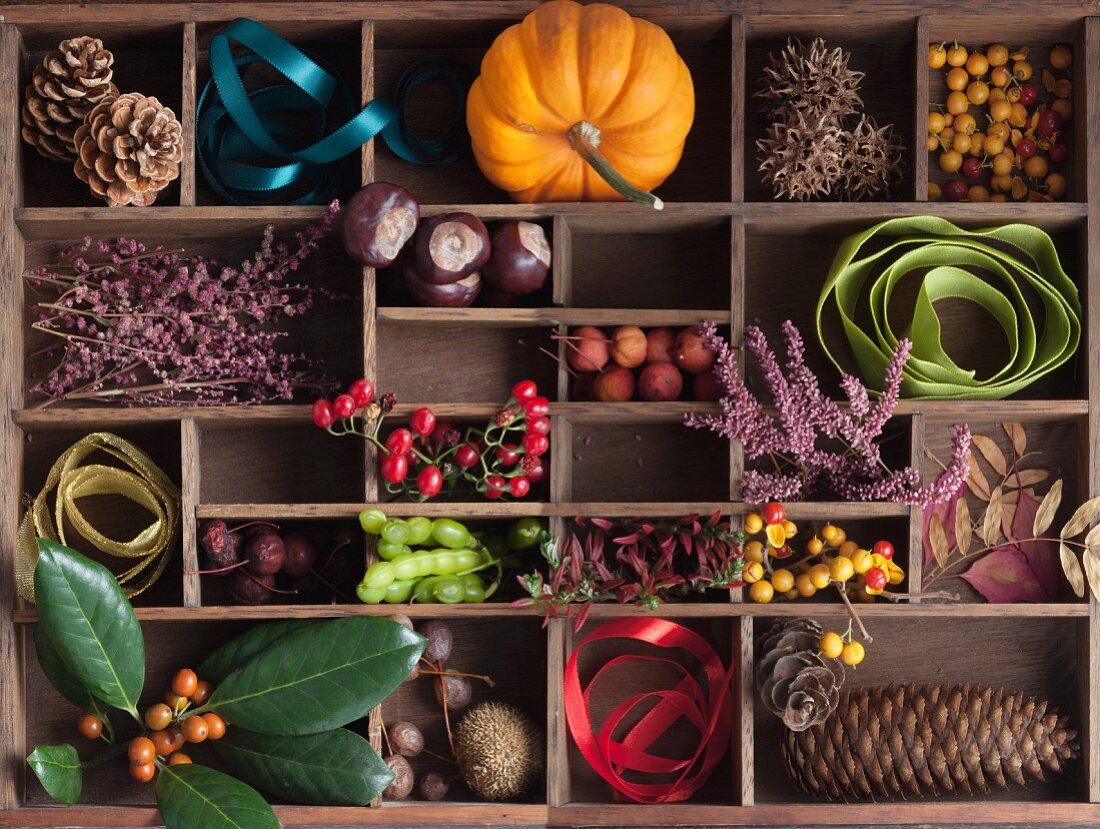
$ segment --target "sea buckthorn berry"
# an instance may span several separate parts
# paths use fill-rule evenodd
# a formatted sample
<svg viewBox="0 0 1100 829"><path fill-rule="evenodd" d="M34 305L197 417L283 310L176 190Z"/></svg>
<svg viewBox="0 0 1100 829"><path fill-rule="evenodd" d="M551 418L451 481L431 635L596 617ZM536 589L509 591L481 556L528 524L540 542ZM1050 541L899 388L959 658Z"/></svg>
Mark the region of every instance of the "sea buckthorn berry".
<svg viewBox="0 0 1100 829"><path fill-rule="evenodd" d="M822 530L821 535L824 540L831 545L834 539L838 534L842 532L839 528L831 524L827 523ZM839 541L836 546L839 546Z"/></svg>
<svg viewBox="0 0 1100 829"><path fill-rule="evenodd" d="M793 538L797 533L797 525L792 521L788 520L784 520L782 524L785 535L787 539Z"/></svg>
<svg viewBox="0 0 1100 829"><path fill-rule="evenodd" d="M974 185L969 188L968 194L970 202L979 203L989 202L990 196L988 189L981 185Z"/></svg>
<svg viewBox="0 0 1100 829"><path fill-rule="evenodd" d="M763 527L763 518L757 513L750 513L745 516L744 523L744 531L751 535L758 533Z"/></svg>
<svg viewBox="0 0 1100 829"><path fill-rule="evenodd" d="M933 152L942 148L939 138L933 135L928 135L926 142L926 147L929 152Z"/></svg>
<svg viewBox="0 0 1100 829"><path fill-rule="evenodd" d="M947 73L945 77L946 84L949 90L960 92L965 89L969 81L969 76L965 69L958 68L954 68ZM949 107L947 110L953 114L959 114Z"/></svg>
<svg viewBox="0 0 1100 829"><path fill-rule="evenodd" d="M851 556L851 560L855 573L860 574L865 574L873 565L871 553L865 549L859 549Z"/></svg>
<svg viewBox="0 0 1100 829"><path fill-rule="evenodd" d="M774 597L774 587L767 581L760 580L752 584L749 590L749 595L751 600L758 603L770 603Z"/></svg>
<svg viewBox="0 0 1100 829"><path fill-rule="evenodd" d="M181 730L184 738L187 742L194 743L200 743L206 740L209 734L209 730L205 720L202 716L192 716L182 721Z"/></svg>
<svg viewBox="0 0 1100 829"><path fill-rule="evenodd" d="M762 563L764 560L764 548L761 542L757 540L753 540L746 544L743 551L746 561L751 562L758 562Z"/></svg>
<svg viewBox="0 0 1100 829"><path fill-rule="evenodd" d="M795 579L793 573L784 567L773 571L770 581L776 592L785 593L793 588Z"/></svg>
<svg viewBox="0 0 1100 829"><path fill-rule="evenodd" d="M146 783L151 781L155 774L156 767L154 763L150 762L142 765L131 765L129 768L130 776L136 781L140 783Z"/></svg>
<svg viewBox="0 0 1100 829"><path fill-rule="evenodd" d="M77 725L79 733L87 739L92 740L96 739L101 735L103 728L102 720L98 717L92 714L84 714L79 720Z"/></svg>
<svg viewBox="0 0 1100 829"><path fill-rule="evenodd" d="M957 134L963 133L969 136L974 134L977 128L977 123L975 118L968 114L958 115L953 124L953 128Z"/></svg>
<svg viewBox="0 0 1100 829"><path fill-rule="evenodd" d="M995 100L990 103L989 108L989 117L995 122L1007 121L1012 113L1012 104L1006 100Z"/></svg>
<svg viewBox="0 0 1100 829"><path fill-rule="evenodd" d="M969 55L965 65L966 70L972 75L977 76L984 75L989 69L989 62L986 55L976 50Z"/></svg>
<svg viewBox="0 0 1100 829"><path fill-rule="evenodd" d="M168 765L172 765L191 764L192 762L190 758L185 754L181 752L175 752L168 758Z"/></svg>
<svg viewBox="0 0 1100 829"><path fill-rule="evenodd" d="M780 524L784 521L785 515L783 505L777 502L770 502L763 508L763 518L766 524L771 525Z"/></svg>
<svg viewBox="0 0 1100 829"><path fill-rule="evenodd" d="M940 69L946 64L947 56L947 52L944 43L930 43L928 49L928 66L932 69Z"/></svg>
<svg viewBox="0 0 1100 829"><path fill-rule="evenodd" d="M829 585L831 579L830 566L824 563L819 563L812 566L809 570L807 574L814 587L818 589L823 589Z"/></svg>
<svg viewBox="0 0 1100 829"><path fill-rule="evenodd" d="M990 88L984 81L974 81L967 86L966 95L969 102L975 105L982 105L988 100L990 93Z"/></svg>
<svg viewBox="0 0 1100 829"><path fill-rule="evenodd" d="M930 111L927 118L927 131L932 134L937 134L946 127L946 122L943 114L937 111Z"/></svg>
<svg viewBox="0 0 1100 829"><path fill-rule="evenodd" d="M1002 89L1010 83L1012 75L1004 66L997 66L990 72L990 82L994 88Z"/></svg>
<svg viewBox="0 0 1100 829"><path fill-rule="evenodd" d="M172 681L171 687L172 693L182 697L190 697L197 687L198 680L197 676L193 670L184 668L178 671Z"/></svg>
<svg viewBox="0 0 1100 829"><path fill-rule="evenodd" d="M1066 179L1061 174L1053 173L1047 177L1046 181L1047 193L1053 198L1059 198L1065 194L1067 188Z"/></svg>
<svg viewBox="0 0 1100 829"><path fill-rule="evenodd" d="M972 141L970 136L962 132L956 132L951 145L951 149L961 154L968 153L972 146ZM962 166L965 168L965 161Z"/></svg>
<svg viewBox="0 0 1100 829"><path fill-rule="evenodd" d="M963 161L961 152L952 149L945 152L940 155L938 161L939 168L945 172L952 173L957 172L961 167Z"/></svg>
<svg viewBox="0 0 1100 829"><path fill-rule="evenodd" d="M1062 117L1063 123L1067 121L1071 118L1073 111L1073 107L1072 103L1069 99L1059 98L1052 102L1050 106L1051 110L1056 112Z"/></svg>
<svg viewBox="0 0 1100 829"><path fill-rule="evenodd" d="M157 703L152 706L145 712L144 721L147 727L152 731L157 731L165 729L172 722L173 712L165 703Z"/></svg>
<svg viewBox="0 0 1100 829"><path fill-rule="evenodd" d="M946 63L953 67L962 67L966 62L969 56L967 49L956 42L951 46L947 48Z"/></svg>
<svg viewBox="0 0 1100 829"><path fill-rule="evenodd" d="M795 587L798 595L807 598L811 597L816 593L818 588L812 582L808 573L803 573L798 576L795 581Z"/></svg>
<svg viewBox="0 0 1100 829"><path fill-rule="evenodd" d="M928 201L938 201L942 196L942 189L938 183L930 181L928 183Z"/></svg>
<svg viewBox="0 0 1100 829"><path fill-rule="evenodd" d="M793 600L798 598L799 594L797 588L793 588L783 594L784 598L788 600Z"/></svg>
<svg viewBox="0 0 1100 829"><path fill-rule="evenodd" d="M203 706L209 698L213 690L212 685L208 682L200 679L197 684L194 692L190 695L192 703L196 706Z"/></svg>
<svg viewBox="0 0 1100 829"><path fill-rule="evenodd" d="M1029 62L1020 60L1013 63L1012 70L1013 77L1020 81L1028 81L1032 76L1033 72L1033 68Z"/></svg>
<svg viewBox="0 0 1100 829"><path fill-rule="evenodd" d="M986 134L982 148L985 154L992 157L997 155L1004 151L1004 140L999 136Z"/></svg>
<svg viewBox="0 0 1100 829"><path fill-rule="evenodd" d="M999 154L994 157L992 163L992 171L995 176L1003 176L1007 175L1011 172L1014 158L1005 151Z"/></svg>
<svg viewBox="0 0 1100 829"><path fill-rule="evenodd" d="M200 715L206 724L208 732L208 738L212 740L217 740L224 736L226 729L226 725L223 719L215 713L210 713Z"/></svg>
<svg viewBox="0 0 1100 829"><path fill-rule="evenodd" d="M1009 51L1007 45L1000 43L995 43L989 45L986 49L986 57L990 66L996 67L1005 65L1009 58Z"/></svg>
<svg viewBox="0 0 1100 829"><path fill-rule="evenodd" d="M871 567L865 575L867 591L877 591L881 592L888 585L888 579L884 570L880 567Z"/></svg>
<svg viewBox="0 0 1100 829"><path fill-rule="evenodd" d="M858 665L864 660L865 654L865 649L861 643L854 641L844 645L840 655L841 661L845 664L853 667Z"/></svg>
<svg viewBox="0 0 1100 829"><path fill-rule="evenodd" d="M830 547L834 548L839 548L846 540L846 534L844 530L838 527L834 527L835 532L833 534L831 538L827 538L827 541Z"/></svg>
<svg viewBox="0 0 1100 829"><path fill-rule="evenodd" d="M754 584L762 579L764 574L764 569L761 563L753 561L746 564L743 569L742 574L742 581L748 584Z"/></svg>
<svg viewBox="0 0 1100 829"><path fill-rule="evenodd" d="M808 553L812 555L816 555L820 553L824 547L823 541L815 534L807 543L806 548Z"/></svg>
<svg viewBox="0 0 1100 829"><path fill-rule="evenodd" d="M845 557L851 557L858 548L858 546L854 541L846 540L838 547L838 554Z"/></svg>
<svg viewBox="0 0 1100 829"><path fill-rule="evenodd" d="M1012 127L1023 127L1027 124L1028 118L1028 112L1026 106L1018 102L1012 104L1012 108L1008 122Z"/></svg>
<svg viewBox="0 0 1100 829"><path fill-rule="evenodd" d="M879 540L874 544L873 553L880 555L889 560L893 558L895 552L892 543L886 540Z"/></svg>
<svg viewBox="0 0 1100 829"><path fill-rule="evenodd" d="M834 659L840 657L844 646L844 643L840 635L832 631L827 631L820 636L819 645L819 649L824 657Z"/></svg>
<svg viewBox="0 0 1100 829"><path fill-rule="evenodd" d="M966 112L970 105L966 93L962 91L952 91L947 97L946 105L947 111L957 116ZM959 134L957 130L955 134Z"/></svg>
<svg viewBox="0 0 1100 829"><path fill-rule="evenodd" d="M142 735L131 740L128 745L127 754L132 765L144 765L152 762L156 754L155 747L153 741Z"/></svg>
<svg viewBox="0 0 1100 829"><path fill-rule="evenodd" d="M854 568L850 559L843 557L838 557L831 560L829 564L829 573L831 578L837 581L844 582L851 578L854 574Z"/></svg>

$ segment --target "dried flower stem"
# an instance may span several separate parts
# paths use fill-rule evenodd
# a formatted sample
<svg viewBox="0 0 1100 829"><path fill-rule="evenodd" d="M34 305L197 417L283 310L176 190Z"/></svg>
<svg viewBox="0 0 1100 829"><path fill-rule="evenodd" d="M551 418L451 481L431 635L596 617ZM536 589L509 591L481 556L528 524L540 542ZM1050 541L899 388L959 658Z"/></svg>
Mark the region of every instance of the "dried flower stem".
<svg viewBox="0 0 1100 829"><path fill-rule="evenodd" d="M873 638L867 630L847 595L844 585L840 584L836 584L837 590L851 618L858 627L861 633L862 638L869 644L873 643Z"/></svg>

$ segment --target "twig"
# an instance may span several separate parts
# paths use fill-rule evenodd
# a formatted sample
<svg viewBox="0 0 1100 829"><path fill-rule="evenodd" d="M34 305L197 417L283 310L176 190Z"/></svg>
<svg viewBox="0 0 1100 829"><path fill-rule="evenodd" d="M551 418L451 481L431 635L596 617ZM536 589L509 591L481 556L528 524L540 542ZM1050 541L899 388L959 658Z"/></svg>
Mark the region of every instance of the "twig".
<svg viewBox="0 0 1100 829"><path fill-rule="evenodd" d="M841 598L844 603L851 618L858 627L864 640L869 643L873 643L873 638L868 632L847 596L845 588L842 584L837 583L836 586Z"/></svg>

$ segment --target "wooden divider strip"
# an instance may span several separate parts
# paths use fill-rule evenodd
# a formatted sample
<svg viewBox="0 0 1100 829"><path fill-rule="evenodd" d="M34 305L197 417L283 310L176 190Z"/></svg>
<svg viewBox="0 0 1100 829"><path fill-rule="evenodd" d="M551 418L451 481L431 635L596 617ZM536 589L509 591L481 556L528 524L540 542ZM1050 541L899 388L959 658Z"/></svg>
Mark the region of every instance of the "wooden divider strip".
<svg viewBox="0 0 1100 829"><path fill-rule="evenodd" d="M911 506L909 514L909 529L907 543L909 554L907 575L910 594L915 596L914 601L919 601L919 595L922 591L923 571L923 509ZM925 445L925 418L918 413L910 417L910 446L909 451L910 463L914 469L921 470L925 467L924 451Z"/></svg>
<svg viewBox="0 0 1100 829"><path fill-rule="evenodd" d="M929 19L927 15L920 15L916 22L914 111L915 115L912 138L912 153L916 201L921 202L928 200L928 153L926 149L927 131L926 127L929 108L928 50L929 36Z"/></svg>
<svg viewBox="0 0 1100 829"><path fill-rule="evenodd" d="M197 48L196 25L192 20L183 23L182 101L179 116L182 128L183 146L183 154L180 177L180 207L189 207L196 205L197 180L198 174L196 158L197 80L197 65L198 59Z"/></svg>
<svg viewBox="0 0 1100 829"><path fill-rule="evenodd" d="M185 608L201 607L201 577L196 573L199 569L197 519L197 512L201 496L201 438L199 425L192 417L181 420L181 453L182 495L181 504L182 522L183 600Z"/></svg>

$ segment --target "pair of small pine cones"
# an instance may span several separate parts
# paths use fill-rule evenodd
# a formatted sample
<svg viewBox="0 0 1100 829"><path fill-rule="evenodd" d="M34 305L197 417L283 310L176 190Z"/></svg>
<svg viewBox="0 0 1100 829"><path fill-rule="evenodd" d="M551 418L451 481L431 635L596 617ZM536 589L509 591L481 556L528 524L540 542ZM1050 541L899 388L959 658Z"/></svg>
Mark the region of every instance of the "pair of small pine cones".
<svg viewBox="0 0 1100 829"><path fill-rule="evenodd" d="M26 90L22 114L22 137L44 157L57 160L75 159L74 173L91 188L92 193L111 206L153 204L159 192L177 178L183 154L182 126L171 109L163 106L158 99L137 93L120 94L112 81L114 58L99 39L86 36L64 40L35 67Z"/></svg>

